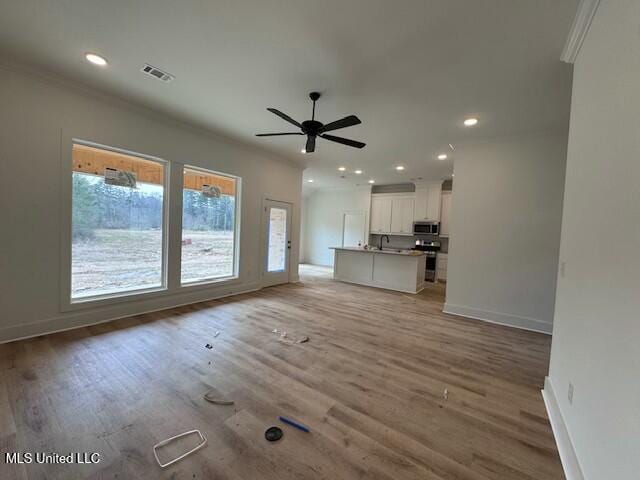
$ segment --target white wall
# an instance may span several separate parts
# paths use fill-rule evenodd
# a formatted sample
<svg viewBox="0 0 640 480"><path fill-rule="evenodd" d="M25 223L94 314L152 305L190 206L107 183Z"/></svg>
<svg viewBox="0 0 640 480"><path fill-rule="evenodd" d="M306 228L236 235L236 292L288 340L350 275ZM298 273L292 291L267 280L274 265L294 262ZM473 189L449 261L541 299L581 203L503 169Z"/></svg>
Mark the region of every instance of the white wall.
<svg viewBox="0 0 640 480"><path fill-rule="evenodd" d="M550 333L552 328L559 244L563 189L566 160L566 135L531 135L472 145L461 146L456 149L449 249L445 311L496 322Z"/></svg>
<svg viewBox="0 0 640 480"><path fill-rule="evenodd" d="M264 195L293 203L292 280L297 278L302 168L269 157L253 149L133 106L115 98L97 94L59 80L45 80L19 67L0 63L0 341L91 323L260 287L260 238L261 204ZM182 162L243 177L239 280L215 286L182 288L176 287L161 295L123 299L114 305L100 307L92 306L71 312L62 312L61 285L62 269L68 267L61 262L64 211L68 195L61 186L67 184L71 158L66 158L71 136L159 157L172 162L178 172ZM169 264L179 262L178 250L169 257ZM182 196L178 186L178 190L170 191L169 196ZM179 239L180 234L177 230L172 236Z"/></svg>
<svg viewBox="0 0 640 480"><path fill-rule="evenodd" d="M300 263L308 263L309 254L307 250L308 246L307 245L307 225L309 196L309 192L305 192L303 188L301 200L301 217L300 240L300 250L299 259Z"/></svg>
<svg viewBox="0 0 640 480"><path fill-rule="evenodd" d="M311 264L333 266L334 252L329 247L342 246L343 220L345 212L363 211L366 215L366 226L367 232L363 238L368 238L371 190L369 186L340 189L319 189L312 192L306 200L306 216L303 220L305 231L304 235L305 239L305 261Z"/></svg>
<svg viewBox="0 0 640 480"><path fill-rule="evenodd" d="M558 282L549 378L585 478L591 480L609 479L628 480L640 478L640 30L640 3L636 0L602 0L575 65L560 260L565 263L565 274ZM567 394L569 381L574 385L573 403L569 404Z"/></svg>

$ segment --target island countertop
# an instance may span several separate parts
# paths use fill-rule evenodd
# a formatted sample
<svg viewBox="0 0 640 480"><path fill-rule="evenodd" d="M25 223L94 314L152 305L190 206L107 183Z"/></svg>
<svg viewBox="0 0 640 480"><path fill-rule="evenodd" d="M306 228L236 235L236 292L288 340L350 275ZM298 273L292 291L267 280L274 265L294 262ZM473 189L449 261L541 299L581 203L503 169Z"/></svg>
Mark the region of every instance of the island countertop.
<svg viewBox="0 0 640 480"><path fill-rule="evenodd" d="M416 294L425 287L425 270L427 258L425 252L421 251L394 249L368 249L353 247L333 247L334 253L334 279L346 282Z"/></svg>
<svg viewBox="0 0 640 480"><path fill-rule="evenodd" d="M376 248L371 248L367 249L360 247L330 247L330 249L367 253L382 254L387 254L409 256L422 256L426 255L424 251L405 249L400 249L388 248L380 250Z"/></svg>

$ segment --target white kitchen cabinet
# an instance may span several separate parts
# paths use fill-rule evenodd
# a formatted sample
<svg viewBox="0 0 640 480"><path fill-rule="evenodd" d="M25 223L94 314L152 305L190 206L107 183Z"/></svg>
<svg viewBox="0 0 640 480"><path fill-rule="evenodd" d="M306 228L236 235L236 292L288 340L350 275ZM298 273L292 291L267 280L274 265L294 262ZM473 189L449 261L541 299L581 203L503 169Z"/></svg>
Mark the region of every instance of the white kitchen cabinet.
<svg viewBox="0 0 640 480"><path fill-rule="evenodd" d="M440 221L441 199L442 187L442 183L441 182L437 183L428 185L427 194L427 221L431 221L436 222Z"/></svg>
<svg viewBox="0 0 640 480"><path fill-rule="evenodd" d="M442 188L442 182L430 182L426 183L416 183L414 218L415 221L427 221L436 222L440 221L441 200Z"/></svg>
<svg viewBox="0 0 640 480"><path fill-rule="evenodd" d="M371 210L371 225L370 229L371 233L390 233L391 229L391 219L392 205L393 197L372 197Z"/></svg>
<svg viewBox="0 0 640 480"><path fill-rule="evenodd" d="M428 190L426 185L416 185L415 196L414 221L426 221L427 217L427 210Z"/></svg>
<svg viewBox="0 0 640 480"><path fill-rule="evenodd" d="M442 192L441 207L440 230L440 236L445 237L449 237L450 233L450 217L452 197L452 191Z"/></svg>
<svg viewBox="0 0 640 480"><path fill-rule="evenodd" d="M447 275L447 271L448 255L444 253L438 253L436 260L436 281L442 281L442 280L446 281Z"/></svg>
<svg viewBox="0 0 640 480"><path fill-rule="evenodd" d="M391 233L403 235L413 235L414 204L414 198L410 197L398 197L392 199L391 224Z"/></svg>
<svg viewBox="0 0 640 480"><path fill-rule="evenodd" d="M414 206L415 202L413 195L384 194L379 196L372 196L371 209L371 223L370 232L376 234L413 235Z"/></svg>

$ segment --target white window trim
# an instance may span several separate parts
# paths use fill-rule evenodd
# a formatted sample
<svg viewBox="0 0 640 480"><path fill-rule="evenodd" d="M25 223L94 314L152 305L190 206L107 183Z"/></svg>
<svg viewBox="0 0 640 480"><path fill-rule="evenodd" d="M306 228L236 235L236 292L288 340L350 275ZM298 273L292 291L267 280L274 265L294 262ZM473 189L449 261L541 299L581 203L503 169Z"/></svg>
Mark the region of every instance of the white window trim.
<svg viewBox="0 0 640 480"><path fill-rule="evenodd" d="M212 174L233 179L235 180L236 191L234 205L234 235L233 258L233 271L232 275L223 277L216 277L185 282L182 282L181 268L182 264L182 244L180 241L180 248L178 276L177 280L181 289L196 287L206 287L215 284L239 280L240 237L241 213L240 203L241 205L242 181L241 177L197 166L184 164L182 167L182 172L186 169L201 172L205 174ZM183 212L181 195L180 200L181 204L180 213L180 237L182 240L182 222ZM184 189L184 185L181 185L181 193Z"/></svg>
<svg viewBox="0 0 640 480"><path fill-rule="evenodd" d="M139 153L134 150L109 146L105 143L84 140L78 137L66 135L64 129L61 131L60 158L60 192L61 197L60 218L61 229L60 240L60 283L59 308L62 313L132 302L138 302L176 295L182 293L209 289L214 286L233 285L240 283L242 177L220 172L204 167L198 167L146 154ZM72 221L72 151L74 143L130 155L154 161L161 162L165 165L163 207L163 286L133 290L102 296L71 299ZM183 170L185 166L189 168L211 172L236 179L235 229L234 238L234 276L217 278L205 281L181 284L181 254Z"/></svg>
<svg viewBox="0 0 640 480"><path fill-rule="evenodd" d="M61 155L62 188L61 239L61 289L60 307L61 311L70 311L83 308L114 304L129 300L138 300L142 297L155 297L166 293L168 289L168 237L170 225L169 220L169 179L171 175L171 163L165 159L125 149L110 146L77 138L70 138L63 146L66 152ZM164 168L163 183L163 197L162 258L161 285L152 287L129 290L100 295L72 298L71 284L72 278L72 179L73 170L72 161L73 148L75 144L82 145L132 156L162 164Z"/></svg>

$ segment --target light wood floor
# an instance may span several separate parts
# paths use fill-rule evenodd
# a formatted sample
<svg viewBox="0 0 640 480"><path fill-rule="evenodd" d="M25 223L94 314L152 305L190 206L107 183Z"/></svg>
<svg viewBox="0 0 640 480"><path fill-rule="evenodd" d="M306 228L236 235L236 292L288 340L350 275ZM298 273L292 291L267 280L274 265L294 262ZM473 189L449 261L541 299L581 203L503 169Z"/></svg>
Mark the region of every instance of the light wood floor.
<svg viewBox="0 0 640 480"><path fill-rule="evenodd" d="M545 479L564 479L540 392L548 363L551 337L441 314L444 286L435 284L416 296L334 282L325 268L304 267L300 284L274 287L257 292L0 346L0 452L100 452L101 462L95 465L7 465L0 458L0 478L239 479L427 479ZM172 467L162 471L155 462L151 447L159 441L189 429L200 429L208 439L208 446ZM310 426L310 435L282 425L284 438L275 444L263 440L266 427L279 424L278 415L290 416ZM202 395L211 388L236 402L232 407L207 404ZM309 335L309 343L290 345L278 340L275 327L293 337Z"/></svg>

